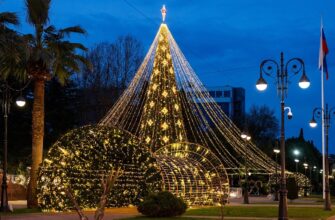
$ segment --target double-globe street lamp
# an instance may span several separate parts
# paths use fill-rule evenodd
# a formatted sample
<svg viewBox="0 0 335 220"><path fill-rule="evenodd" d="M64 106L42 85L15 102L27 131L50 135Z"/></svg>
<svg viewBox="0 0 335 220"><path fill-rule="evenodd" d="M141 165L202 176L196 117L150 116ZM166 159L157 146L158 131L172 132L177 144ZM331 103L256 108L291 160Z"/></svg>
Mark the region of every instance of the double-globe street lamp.
<svg viewBox="0 0 335 220"><path fill-rule="evenodd" d="M242 139L246 140L245 141L245 152L244 156L245 170L245 176L244 197L244 204L249 204L248 187L249 186L248 181L248 175L247 158L247 149L248 143L251 139L251 138L247 133L243 132L241 135Z"/></svg>
<svg viewBox="0 0 335 220"><path fill-rule="evenodd" d="M299 82L299 86L303 89L310 87L310 82L306 75L304 61L299 58L293 58L284 63L284 55L282 51L280 58L280 63L278 64L274 59L268 59L261 62L260 67L260 77L256 84L256 88L261 91L264 91L267 87L267 83L263 77L263 73L264 74L271 77L273 74L275 68L275 74L277 85L278 94L279 94L281 102L281 121L280 140L281 162L281 175L279 211L278 218L280 220L284 220L288 219L287 214L287 191L286 187L285 166L285 128L284 130L285 99L287 95L288 83L288 75L296 75L302 71L302 75Z"/></svg>
<svg viewBox="0 0 335 220"><path fill-rule="evenodd" d="M309 124L314 129L317 125L315 118L320 118L322 115L324 120L325 136L325 171L324 169L325 175L325 192L324 209L327 210L331 210L330 190L329 185L329 162L328 158L329 138L329 131L330 125L331 115L335 116L335 107L328 109L328 105L327 103L325 109L321 108L314 108L312 115L312 118Z"/></svg>
<svg viewBox="0 0 335 220"><path fill-rule="evenodd" d="M15 102L18 107L24 107L26 103L25 99L22 95L22 91L28 86L29 82L23 87L19 89L16 89L10 86L7 82L3 82L0 86L0 91L2 94L1 105L2 103L2 108L4 123L4 130L3 151L3 166L1 192L1 201L0 210L1 212L5 212L10 211L8 203L7 182L7 159L8 139L8 116L10 112L10 110L12 99L11 92L16 92L20 94L17 98Z"/></svg>

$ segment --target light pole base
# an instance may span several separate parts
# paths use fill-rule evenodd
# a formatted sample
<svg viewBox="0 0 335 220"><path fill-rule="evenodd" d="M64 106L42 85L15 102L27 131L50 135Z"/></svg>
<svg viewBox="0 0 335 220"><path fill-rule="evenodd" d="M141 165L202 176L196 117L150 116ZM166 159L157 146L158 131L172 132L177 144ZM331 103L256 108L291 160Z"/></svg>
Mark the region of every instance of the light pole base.
<svg viewBox="0 0 335 220"><path fill-rule="evenodd" d="M14 210L10 209L9 204L8 206L4 206L0 208L0 212L6 213L4 212L11 212Z"/></svg>
<svg viewBox="0 0 335 220"><path fill-rule="evenodd" d="M278 192L278 190L276 190L275 193L274 201L279 201Z"/></svg>
<svg viewBox="0 0 335 220"><path fill-rule="evenodd" d="M8 202L7 186L7 182L6 173L3 177L3 182L1 186L1 197L0 212L10 212L13 210L11 210L9 205Z"/></svg>
<svg viewBox="0 0 335 220"><path fill-rule="evenodd" d="M244 191L243 200L244 205L245 204L249 204L249 198L248 191L246 190Z"/></svg>
<svg viewBox="0 0 335 220"><path fill-rule="evenodd" d="M287 195L286 184L285 184L280 191L280 196L279 207L279 211L278 220L288 220L288 216L287 203Z"/></svg>

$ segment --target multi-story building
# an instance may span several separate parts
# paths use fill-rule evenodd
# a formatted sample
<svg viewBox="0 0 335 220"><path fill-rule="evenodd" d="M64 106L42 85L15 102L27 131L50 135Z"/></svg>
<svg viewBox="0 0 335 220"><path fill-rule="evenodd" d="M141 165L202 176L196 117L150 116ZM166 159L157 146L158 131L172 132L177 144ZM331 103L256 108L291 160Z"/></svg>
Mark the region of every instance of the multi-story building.
<svg viewBox="0 0 335 220"><path fill-rule="evenodd" d="M207 87L207 89L209 93L226 114L229 117L233 120L243 117L244 117L245 111L245 89L240 87L223 86L219 86L217 87Z"/></svg>

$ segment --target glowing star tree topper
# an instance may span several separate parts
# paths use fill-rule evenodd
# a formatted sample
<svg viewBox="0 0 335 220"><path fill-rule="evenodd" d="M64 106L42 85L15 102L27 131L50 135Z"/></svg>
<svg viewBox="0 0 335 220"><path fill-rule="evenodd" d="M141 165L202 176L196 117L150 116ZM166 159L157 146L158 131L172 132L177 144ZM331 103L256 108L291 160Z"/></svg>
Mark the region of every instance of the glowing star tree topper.
<svg viewBox="0 0 335 220"><path fill-rule="evenodd" d="M164 4L161 10L162 16L162 21L165 22L166 13L167 11L165 6Z"/></svg>

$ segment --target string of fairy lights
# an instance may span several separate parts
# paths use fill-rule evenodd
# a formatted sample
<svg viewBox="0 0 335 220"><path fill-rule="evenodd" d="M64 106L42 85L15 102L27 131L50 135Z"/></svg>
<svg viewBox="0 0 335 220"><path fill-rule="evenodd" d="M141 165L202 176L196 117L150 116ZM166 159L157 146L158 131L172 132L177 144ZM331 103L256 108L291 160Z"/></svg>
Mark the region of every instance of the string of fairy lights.
<svg viewBox="0 0 335 220"><path fill-rule="evenodd" d="M129 87L110 111L101 121L100 124L105 125L112 125L126 130L141 138L144 143L150 139L150 146L155 145L155 150L165 144L163 143L158 144L151 140L158 137L160 138L171 137L164 143L167 144L174 142L190 140L190 135L194 140L191 141L209 148L217 154L227 170L228 174L239 173L243 173L244 165L241 155L244 155L246 142L240 136L241 132L225 114L221 108L215 102L197 76L179 48L168 28L166 24L162 24L140 68L137 72ZM248 168L253 173L261 173L265 174L274 173L276 163L251 142L248 145ZM174 126L170 129L165 129L166 134L161 137L155 134L161 133L163 116L157 112L162 105L167 98L170 108L179 103L179 108L182 115L178 114L173 120L169 119L171 124L176 124L176 118L180 118L181 130L186 129L181 139L175 134L184 132L176 130L179 126ZM165 114L170 117L175 114L173 107L166 110L171 114ZM154 127L150 130L143 122L149 123ZM166 91L170 94L164 98L162 92ZM147 110L150 106L150 101L153 106L152 110ZM173 70L173 74L168 72ZM162 63L165 59L166 63Z"/></svg>
<svg viewBox="0 0 335 220"><path fill-rule="evenodd" d="M229 192L228 176L221 161L209 150L201 145L185 142L175 143L163 147L156 151L155 156L159 165L161 168L163 184L163 190L167 190L183 198L190 204L195 205L207 205L219 203L221 194L228 194Z"/></svg>
<svg viewBox="0 0 335 220"><path fill-rule="evenodd" d="M154 65L150 79L149 86L146 92L146 99L140 123L141 128L139 134L140 139L149 146L152 152L154 152L160 148L171 143L186 141L186 134L181 110L179 97L177 94L177 89L173 65L168 42L168 36L167 28L162 27L160 31L154 61Z"/></svg>
<svg viewBox="0 0 335 220"><path fill-rule="evenodd" d="M107 207L114 207L127 206L130 204L138 204L142 198L151 191L159 190L161 187L161 175L156 160L145 146L141 146L137 138L129 133L116 128L97 126L86 126L69 132L54 144L50 149L45 160L44 160L39 173L38 192L38 197L39 203L43 211L61 211L72 209L73 205L69 197L67 196L66 191L70 189L75 198L82 208L95 208L100 198L102 191L101 180L108 175L111 169L121 168L121 175L117 180L111 192L108 196Z"/></svg>
<svg viewBox="0 0 335 220"><path fill-rule="evenodd" d="M137 204L147 193L159 190L167 190L182 198L191 205L209 205L222 202L222 195L229 195L229 175L246 175L245 167L243 156L247 157L248 170L254 174L268 174L271 182L277 164L251 142L247 142L241 138L241 132L215 102L195 73L178 46L167 26L164 22L160 27L142 63L129 86L116 103L97 126L87 126L70 131L52 146L39 171L38 196L42 209L60 211L70 209L73 205L66 192L70 189L82 208L90 208L95 207L102 192L101 180L113 169L121 169L121 174L107 198L107 207L126 206L130 204ZM296 175L299 183L306 180L305 176Z"/></svg>
<svg viewBox="0 0 335 220"><path fill-rule="evenodd" d="M185 126L185 113L179 86L177 84L175 69L175 65L173 65L173 55L170 50L169 33L167 26L164 23L160 28L151 47L145 59L130 86L111 110L101 122L100 125L112 125L132 132L141 139L142 144L149 146L161 169L162 180L163 182L162 187L183 198L191 204L212 204L219 201L219 196L229 191L228 180L227 174L221 161L210 150L199 145L189 143ZM170 146L183 146L177 152L171 151ZM197 146L194 150L191 146ZM200 149L206 149L206 151L200 151ZM212 161L217 162L214 166ZM193 129L194 125L189 128Z"/></svg>

